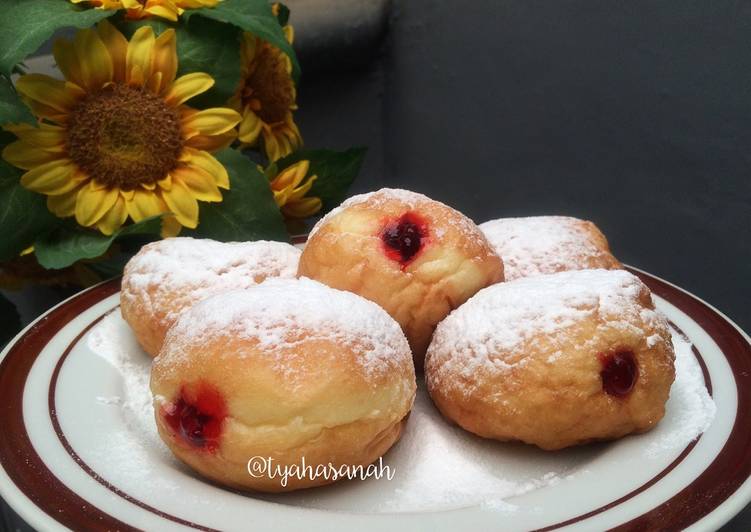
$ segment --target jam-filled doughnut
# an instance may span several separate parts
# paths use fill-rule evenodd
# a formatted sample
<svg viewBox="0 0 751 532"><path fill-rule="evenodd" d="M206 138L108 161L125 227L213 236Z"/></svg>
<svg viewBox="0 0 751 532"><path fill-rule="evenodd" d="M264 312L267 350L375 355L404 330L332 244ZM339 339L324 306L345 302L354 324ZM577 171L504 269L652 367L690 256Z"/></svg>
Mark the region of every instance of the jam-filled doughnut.
<svg viewBox="0 0 751 532"><path fill-rule="evenodd" d="M335 478L303 474L302 478L290 477L285 487L279 477L254 469L255 475L248 470L249 459L270 459L281 468L308 465L315 471L318 467L365 466L378 459L398 440L413 402L416 388L414 368L408 344L398 324L381 307L354 294L337 290L308 279L271 279L249 289L233 291L208 298L187 310L169 331L163 347L152 368L151 385L159 434L177 457L204 476L225 485L243 489L277 492L331 483Z"/></svg>
<svg viewBox="0 0 751 532"><path fill-rule="evenodd" d="M439 325L427 354L425 371L428 390L434 402L444 416L469 431L481 436L501 440L518 440L552 450L596 440L605 440L651 429L663 416L674 374L674 353L666 320L655 310L649 289L636 277L626 271L601 269L563 272L501 283L482 290Z"/></svg>
<svg viewBox="0 0 751 532"><path fill-rule="evenodd" d="M533 216L535 217L505 218L488 221L479 226L495 250L504 262L504 274L507 281L519 278L562 271L586 269L621 269L622 265L611 253L607 239L594 223L572 217L558 216Z"/></svg>
<svg viewBox="0 0 751 532"><path fill-rule="evenodd" d="M503 279L503 265L482 233L472 221L454 209L420 194L403 190L383 189L373 193L352 197L321 220L313 230L301 257L298 273L337 288L354 292L379 304L400 323L410 343L418 369L422 367L423 357L436 324L480 289Z"/></svg>
<svg viewBox="0 0 751 532"><path fill-rule="evenodd" d="M279 242L263 241L236 243L224 243L211 240L180 237L166 239L145 245L126 265L122 281L121 298L121 310L123 318L130 326L143 349L153 357L158 353L168 329L185 309L207 297L228 290L251 287L269 277L295 278L300 251L292 245Z"/></svg>

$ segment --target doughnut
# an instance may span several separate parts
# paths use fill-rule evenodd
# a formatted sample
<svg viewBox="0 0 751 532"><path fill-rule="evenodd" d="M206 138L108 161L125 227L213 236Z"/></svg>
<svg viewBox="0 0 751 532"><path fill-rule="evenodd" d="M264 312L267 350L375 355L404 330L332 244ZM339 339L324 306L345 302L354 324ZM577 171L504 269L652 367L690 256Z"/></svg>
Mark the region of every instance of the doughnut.
<svg viewBox="0 0 751 532"><path fill-rule="evenodd" d="M504 274L507 281L530 276L571 270L590 269L622 269L622 264L611 254L606 237L592 222L571 217L559 216L534 216L536 217L504 218L488 221L479 226L497 253L504 261Z"/></svg>
<svg viewBox="0 0 751 532"><path fill-rule="evenodd" d="M153 363L150 383L159 435L177 457L204 477L229 487L268 492L286 491L326 484L336 479L308 474L291 478L285 487L273 474L250 474L248 461L255 458L270 459L281 468L304 464L311 467L367 466L383 455L399 438L414 400L416 389L414 366L407 341L398 324L379 306L352 293L336 290L308 279L270 279L252 288L223 293L204 300L183 313L168 333L160 353Z"/></svg>
<svg viewBox="0 0 751 532"><path fill-rule="evenodd" d="M182 312L197 302L217 293L229 290L249 287L269 277L294 278L296 273L300 250L282 242L262 241L237 243L223 243L212 240L180 237L166 239L145 245L126 265L122 281L121 294L121 312L124 319L131 327L139 343L146 352L153 357L159 352L167 331Z"/></svg>
<svg viewBox="0 0 751 532"><path fill-rule="evenodd" d="M437 323L481 288L503 280L503 264L482 233L472 221L454 209L420 194L403 190L383 189L376 192L352 197L327 215L314 227L300 260L298 274L317 280L335 288L351 291L379 304L401 325L410 343L417 368L421 369L425 351Z"/></svg>
<svg viewBox="0 0 751 532"><path fill-rule="evenodd" d="M466 430L483 437L504 441L518 440L550 451L598 440L609 440L652 429L663 416L674 374L674 353L666 319L655 310L649 289L635 276L623 270L600 270L569 271L516 280L491 286L481 291L439 324L426 356L425 374L428 392L442 415Z"/></svg>

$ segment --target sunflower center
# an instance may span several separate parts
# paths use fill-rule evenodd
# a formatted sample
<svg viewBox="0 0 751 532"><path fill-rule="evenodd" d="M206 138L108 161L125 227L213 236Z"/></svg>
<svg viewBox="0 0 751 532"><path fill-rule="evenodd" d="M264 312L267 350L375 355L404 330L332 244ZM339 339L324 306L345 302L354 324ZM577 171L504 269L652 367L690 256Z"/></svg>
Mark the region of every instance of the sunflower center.
<svg viewBox="0 0 751 532"><path fill-rule="evenodd" d="M122 84L112 84L87 96L73 109L68 123L66 143L69 157L91 178L106 186L130 190L142 184L151 184L163 178L176 167L182 150L182 135L180 117L177 111L171 108L159 97L149 92Z"/></svg>
<svg viewBox="0 0 751 532"><path fill-rule="evenodd" d="M260 47L255 63L255 67L246 79L242 95L244 103L250 105L251 109L267 124L283 121L294 103L295 97L293 84L288 71L284 54L280 51L267 44L263 43Z"/></svg>

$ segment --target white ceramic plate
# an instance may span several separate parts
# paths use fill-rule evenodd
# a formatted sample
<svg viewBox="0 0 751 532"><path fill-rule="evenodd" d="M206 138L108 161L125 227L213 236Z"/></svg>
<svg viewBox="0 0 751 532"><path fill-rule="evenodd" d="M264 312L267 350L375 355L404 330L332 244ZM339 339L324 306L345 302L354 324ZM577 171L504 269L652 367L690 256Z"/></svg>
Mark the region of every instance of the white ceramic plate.
<svg viewBox="0 0 751 532"><path fill-rule="evenodd" d="M672 389L666 417L652 432L611 442L551 453L520 444L506 444L479 439L443 421L421 387L405 436L383 459L394 479L351 480L328 487L275 496L242 494L204 482L175 460L156 435L148 394L149 358L141 351L119 313L119 280L113 280L76 295L45 314L15 338L3 352L0 367L0 495L31 525L40 529L246 530L250 529L365 530L400 529L449 530L465 528L520 530L685 528L716 529L751 500L751 433L751 346L748 336L714 308L675 286L642 272L633 270L652 288L657 306L671 320L678 357L678 379Z"/></svg>

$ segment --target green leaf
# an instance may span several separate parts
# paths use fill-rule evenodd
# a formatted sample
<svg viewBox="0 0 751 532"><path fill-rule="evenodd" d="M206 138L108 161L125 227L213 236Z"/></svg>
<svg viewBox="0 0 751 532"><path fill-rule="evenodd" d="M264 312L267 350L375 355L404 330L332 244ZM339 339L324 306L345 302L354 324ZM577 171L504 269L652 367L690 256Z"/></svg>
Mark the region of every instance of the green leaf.
<svg viewBox="0 0 751 532"><path fill-rule="evenodd" d="M317 179L314 183L308 195L320 197L323 203L323 211L325 212L339 205L346 197L348 189L360 171L367 149L363 147L357 147L341 152L326 150L303 150L295 152L277 162L279 169L282 170L301 160L310 160L309 175L317 175Z"/></svg>
<svg viewBox="0 0 751 532"><path fill-rule="evenodd" d="M282 215L274 200L268 181L252 161L234 149L226 149L216 154L217 159L227 168L230 178L231 190L222 192L224 197L222 203L201 203L199 225L197 229L188 233L193 236L224 241L270 240L289 241Z"/></svg>
<svg viewBox="0 0 751 532"><path fill-rule="evenodd" d="M39 234L55 227L60 222L48 211L44 196L25 189L20 183L21 171L0 160L0 236L0 260L7 260L18 256L20 252L31 245Z"/></svg>
<svg viewBox="0 0 751 532"><path fill-rule="evenodd" d="M67 27L86 28L115 13L111 10L85 9L66 0L3 0L0 27L0 73L9 76L15 65L34 52L59 29Z"/></svg>
<svg viewBox="0 0 751 532"><path fill-rule="evenodd" d="M28 108L19 97L9 78L0 75L0 125L11 123L19 123L21 122L34 123L35 119Z"/></svg>
<svg viewBox="0 0 751 532"><path fill-rule="evenodd" d="M184 15L185 19L197 16L209 18L222 22L232 24L245 31L249 32L279 48L290 57L293 68L293 76L295 80L299 79L300 69L295 53L292 47L287 41L279 24L271 9L270 3L266 0L224 0L215 7L191 10L187 10Z"/></svg>
<svg viewBox="0 0 751 532"><path fill-rule="evenodd" d="M21 330L21 323L20 316L14 304L1 293L0 294L0 348L4 347L6 343L16 335Z"/></svg>
<svg viewBox="0 0 751 532"><path fill-rule="evenodd" d="M82 259L92 259L105 254L115 240L132 235L151 235L158 236L161 231L161 215L145 219L137 223L122 228L109 237L96 231L69 224L61 226L57 229L42 236L34 242L36 256L39 263L47 269L61 269L69 266Z"/></svg>
<svg viewBox="0 0 751 532"><path fill-rule="evenodd" d="M191 17L187 22L177 27L177 49L179 61L179 75L195 72L206 72L214 78L215 84L209 91L189 101L189 105L201 108L224 105L239 87L241 73L240 61L241 29L203 17Z"/></svg>

